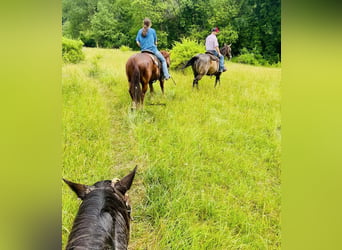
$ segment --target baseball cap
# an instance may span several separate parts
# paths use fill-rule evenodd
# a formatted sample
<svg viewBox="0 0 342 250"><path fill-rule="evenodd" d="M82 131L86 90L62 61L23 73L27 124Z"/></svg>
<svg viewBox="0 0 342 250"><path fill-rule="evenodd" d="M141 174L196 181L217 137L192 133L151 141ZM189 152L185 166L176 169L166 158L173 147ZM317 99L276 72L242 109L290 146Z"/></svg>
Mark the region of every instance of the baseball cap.
<svg viewBox="0 0 342 250"><path fill-rule="evenodd" d="M212 30L212 32L219 32L219 31L218 27L214 27Z"/></svg>

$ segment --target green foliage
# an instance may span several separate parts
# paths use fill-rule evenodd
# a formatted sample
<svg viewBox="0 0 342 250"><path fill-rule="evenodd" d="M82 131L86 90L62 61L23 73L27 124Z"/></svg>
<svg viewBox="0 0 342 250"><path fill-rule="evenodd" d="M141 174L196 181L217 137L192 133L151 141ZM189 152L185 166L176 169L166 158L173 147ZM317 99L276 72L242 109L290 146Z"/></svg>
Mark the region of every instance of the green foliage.
<svg viewBox="0 0 342 250"><path fill-rule="evenodd" d="M62 14L63 34L68 37L75 39L78 39L80 36L80 32L88 30L91 25L90 22L97 8L97 4L98 0L62 0ZM69 22L68 27L67 25L68 30L68 34L64 34L65 23Z"/></svg>
<svg viewBox="0 0 342 250"><path fill-rule="evenodd" d="M86 31L81 31L80 34L80 40L82 40L84 44L84 46L89 47L96 47L96 42L94 34L91 30L84 30Z"/></svg>
<svg viewBox="0 0 342 250"><path fill-rule="evenodd" d="M171 51L171 68L174 69L179 69L189 60L194 56L199 53L203 53L205 52L205 48L203 44L201 44L194 40L190 38L183 38L182 37L181 42L175 42Z"/></svg>
<svg viewBox="0 0 342 250"><path fill-rule="evenodd" d="M117 25L117 21L114 17L114 16L111 3L108 1L104 0L98 2L97 9L98 9L91 20L91 30L94 35L95 40L97 45L97 47L108 47L108 48L112 47L113 37L115 34L115 26Z"/></svg>
<svg viewBox="0 0 342 250"><path fill-rule="evenodd" d="M162 49L167 49L168 47L168 40L167 42L168 33L163 31L159 31L157 35L157 40L158 38L157 45L160 51Z"/></svg>
<svg viewBox="0 0 342 250"><path fill-rule="evenodd" d="M127 51L132 51L132 49L130 47L123 45L121 47L120 45L120 49L119 47L120 51L124 51L122 52Z"/></svg>
<svg viewBox="0 0 342 250"><path fill-rule="evenodd" d="M233 61L236 62L246 64L255 65L259 65L259 63L257 59L256 58L255 54L251 53L245 53L247 54L242 54L235 58L233 58Z"/></svg>
<svg viewBox="0 0 342 250"><path fill-rule="evenodd" d="M83 60L85 56L82 50L83 46L83 42L79 40L79 41L74 40L63 37L62 40L62 57L64 62L69 63L77 63Z"/></svg>
<svg viewBox="0 0 342 250"><path fill-rule="evenodd" d="M102 55L98 54L96 55L92 58L90 62L89 75L92 77L98 77L100 73L99 62L99 61L102 57Z"/></svg>
<svg viewBox="0 0 342 250"><path fill-rule="evenodd" d="M271 64L280 61L281 46L281 27L280 23L281 17L281 5L280 0L247 0L241 2L239 14L236 18L233 19L231 23L238 32L239 37L233 48L233 53L237 54L242 48L246 48L250 50L256 49L262 56L265 59Z"/></svg>
<svg viewBox="0 0 342 250"><path fill-rule="evenodd" d="M219 42L222 47L223 45L224 44L232 44L236 42L239 36L237 31L234 30L232 26L228 26L220 30L219 34L217 36Z"/></svg>
<svg viewBox="0 0 342 250"><path fill-rule="evenodd" d="M87 47L118 48L123 45L136 49L135 38L138 31L142 26L142 20L148 16L152 21L152 26L157 32L159 49L172 49L172 45L176 42L180 42L182 37L188 37L203 44L206 37L214 26L218 26L221 31L218 36L219 44L232 44L232 51L235 56L239 55L242 48L250 50L256 48L258 52L267 63L274 64L280 61L281 57L281 14L280 10L281 4L280 0L247 0L243 1L231 0L168 0L164 1L144 0L62 0L63 12L62 17L63 35L75 39L81 39ZM242 55L243 61L254 61L251 55Z"/></svg>
<svg viewBox="0 0 342 250"><path fill-rule="evenodd" d="M260 54L256 51L255 50L250 52L250 51L247 50L249 49L243 48L240 53L240 55L232 59L233 62L244 63L242 64L258 65L269 66L269 63L263 58L261 54Z"/></svg>

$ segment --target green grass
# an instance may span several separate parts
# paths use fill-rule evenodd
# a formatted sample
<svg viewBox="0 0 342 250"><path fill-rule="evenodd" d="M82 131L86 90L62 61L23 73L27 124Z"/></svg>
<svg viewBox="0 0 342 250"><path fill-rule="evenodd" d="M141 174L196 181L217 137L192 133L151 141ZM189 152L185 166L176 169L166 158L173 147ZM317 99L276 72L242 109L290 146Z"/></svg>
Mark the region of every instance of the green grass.
<svg viewBox="0 0 342 250"><path fill-rule="evenodd" d="M206 76L199 82L199 90L192 90L192 74L190 70L183 72L170 71L177 85L168 80L165 84L165 96L161 94L159 83L155 84L155 95L146 94L144 109L131 113L127 79L125 75L125 63L130 55L137 52L103 49L85 49L86 60L79 65L63 65L63 124L64 138L63 177L78 182L90 184L100 180L123 176L138 164L138 173L129 194L132 200L134 219L131 232L130 249L280 249L280 79L281 69L249 66L226 62L228 71L221 75L221 85L214 89L214 79ZM63 248L80 202L66 185L62 183L63 219Z"/></svg>

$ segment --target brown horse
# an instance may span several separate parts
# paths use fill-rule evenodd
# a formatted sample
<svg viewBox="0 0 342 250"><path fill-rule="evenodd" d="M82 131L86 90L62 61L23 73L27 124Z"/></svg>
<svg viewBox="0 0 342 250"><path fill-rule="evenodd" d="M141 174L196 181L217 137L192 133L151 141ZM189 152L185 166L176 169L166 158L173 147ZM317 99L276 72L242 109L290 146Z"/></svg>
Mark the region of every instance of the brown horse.
<svg viewBox="0 0 342 250"><path fill-rule="evenodd" d="M156 56L150 53L144 52L132 55L128 60L126 64L126 74L128 79L129 85L129 92L132 99L132 109L140 105L143 105L145 93L146 93L149 85L150 88L150 92L153 93L153 83L157 80L159 80L161 89L164 95L164 77L162 73L161 63ZM164 57L166 61L168 68L170 65L170 53L164 51L160 51Z"/></svg>
<svg viewBox="0 0 342 250"><path fill-rule="evenodd" d="M222 72L218 72L219 66L219 58L211 54L206 53L204 54L198 54L189 60L183 67L183 69L189 66L192 66L193 74L194 74L193 87L197 87L198 89L198 81L201 80L204 75L208 75L210 76L215 75L216 77L215 83L214 87L216 87L218 81L220 84L220 76ZM220 49L220 53L229 60L232 58L231 51L231 45L226 45L226 44L221 48Z"/></svg>

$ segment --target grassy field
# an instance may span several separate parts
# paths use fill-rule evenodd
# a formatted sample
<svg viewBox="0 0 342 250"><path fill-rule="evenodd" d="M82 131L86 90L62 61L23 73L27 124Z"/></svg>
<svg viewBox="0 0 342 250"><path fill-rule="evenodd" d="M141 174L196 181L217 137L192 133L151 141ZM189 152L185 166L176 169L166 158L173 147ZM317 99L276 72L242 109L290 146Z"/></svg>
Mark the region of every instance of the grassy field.
<svg viewBox="0 0 342 250"><path fill-rule="evenodd" d="M121 177L138 165L137 175L129 193L132 201L134 219L131 230L130 249L280 249L280 126L280 85L281 69L250 66L226 62L228 71L221 75L221 85L214 89L214 79L206 76L199 82L199 90L193 90L191 68L184 72L170 71L177 84L170 81L165 82L165 96L161 94L159 83L155 83L155 95L146 94L144 110L131 112L127 80L125 74L125 63L132 52L123 52L116 50L86 48L86 60L78 65L63 65L63 149L64 153L62 172L63 178L90 185L99 180ZM65 244L80 202L69 188L62 182L63 249Z"/></svg>

